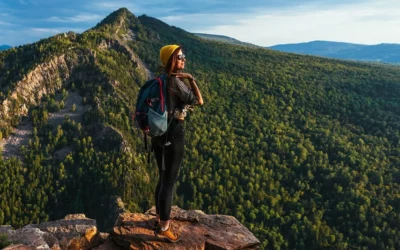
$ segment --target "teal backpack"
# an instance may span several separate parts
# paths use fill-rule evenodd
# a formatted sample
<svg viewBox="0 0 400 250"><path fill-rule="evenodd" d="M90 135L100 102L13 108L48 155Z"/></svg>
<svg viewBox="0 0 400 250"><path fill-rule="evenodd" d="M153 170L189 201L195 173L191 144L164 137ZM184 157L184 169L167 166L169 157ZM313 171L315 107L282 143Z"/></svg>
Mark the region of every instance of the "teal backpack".
<svg viewBox="0 0 400 250"><path fill-rule="evenodd" d="M156 78L146 81L144 85L140 88L139 93L137 98L136 109L133 119L136 120L138 126L144 133L145 148L147 149L147 135L151 136L151 137L164 135L167 132L169 123L167 115L168 113L166 102L167 90L167 75L163 74ZM148 163L150 163L150 154L152 149L149 147L148 158ZM163 156L162 169L165 170L164 154ZM166 142L164 146L169 146L166 136Z"/></svg>
<svg viewBox="0 0 400 250"><path fill-rule="evenodd" d="M144 133L145 135L154 136L161 136L167 131L168 125L166 98L167 86L167 75L163 74L156 78L146 81L142 87L140 88L139 93L137 98L136 109L134 117L139 127Z"/></svg>

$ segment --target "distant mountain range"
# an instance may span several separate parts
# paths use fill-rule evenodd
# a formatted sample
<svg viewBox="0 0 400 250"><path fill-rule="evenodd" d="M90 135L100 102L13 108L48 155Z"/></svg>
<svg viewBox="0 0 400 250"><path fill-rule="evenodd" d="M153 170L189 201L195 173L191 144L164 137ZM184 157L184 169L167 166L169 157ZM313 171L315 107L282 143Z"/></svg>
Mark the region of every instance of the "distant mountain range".
<svg viewBox="0 0 400 250"><path fill-rule="evenodd" d="M368 45L339 42L321 41L314 41L310 42L293 44L284 44L272 46L268 48L280 51L301 54L313 55L334 58L350 60L369 61L375 62L392 63L396 64L400 63L400 44L386 44L386 43L374 45Z"/></svg>
<svg viewBox="0 0 400 250"><path fill-rule="evenodd" d="M400 44L392 44L384 43L376 45L369 45L340 42L322 41L312 41L310 42L291 44L283 44L266 47L267 48L279 51L299 54L310 55L349 60L377 62L396 64L400 64ZM249 43L243 42L227 36L209 34L195 33L193 34L204 39L228 43L236 45L241 45L253 47L262 47Z"/></svg>
<svg viewBox="0 0 400 250"><path fill-rule="evenodd" d="M0 51L5 50L11 48L12 48L12 46L6 45L0 45Z"/></svg>

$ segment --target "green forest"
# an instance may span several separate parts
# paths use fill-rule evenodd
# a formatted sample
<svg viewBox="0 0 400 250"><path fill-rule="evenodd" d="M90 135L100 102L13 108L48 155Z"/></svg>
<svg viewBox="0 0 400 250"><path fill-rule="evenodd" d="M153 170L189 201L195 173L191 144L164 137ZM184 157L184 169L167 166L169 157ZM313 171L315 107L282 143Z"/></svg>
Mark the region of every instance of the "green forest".
<svg viewBox="0 0 400 250"><path fill-rule="evenodd" d="M22 121L31 122L33 130L27 146L21 147L20 157L0 157L0 224L10 224L16 227L64 217L67 213L85 213L87 217L96 219L101 230L108 230L113 224L110 215L114 198L120 196L131 212L143 212L154 206L153 191L158 177L154 156L148 165L142 133L131 120L138 91L145 80L144 73L138 62L129 55L130 50L154 72L159 68L159 49L166 44L181 44L187 59L185 71L196 77L206 104L195 109L186 120L186 151L176 188L175 204L184 209L200 209L206 213L233 215L262 241L261 249L400 249L400 77L400 67L336 60L277 52L272 50L206 40L145 15L137 17L124 8L111 14L95 27L81 34L63 34L0 52L0 101L10 98L18 82L38 65L61 55L69 58L70 74L56 91L41 98L39 105L30 105L27 117L11 116L0 122L0 137L6 138L13 135L13 129ZM78 94L87 108L80 121L66 115L60 125L49 122L51 114L62 109L71 94ZM16 98L10 106L16 110L24 103L24 98ZM104 49L104 42L114 45Z"/></svg>

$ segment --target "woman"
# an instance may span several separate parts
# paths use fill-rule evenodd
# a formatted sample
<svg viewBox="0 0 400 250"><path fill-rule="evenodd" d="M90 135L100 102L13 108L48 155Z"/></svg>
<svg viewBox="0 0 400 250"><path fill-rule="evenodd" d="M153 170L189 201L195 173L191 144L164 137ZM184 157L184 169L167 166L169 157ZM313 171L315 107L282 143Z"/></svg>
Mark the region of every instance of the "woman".
<svg viewBox="0 0 400 250"><path fill-rule="evenodd" d="M173 189L183 157L184 151L184 136L185 132L184 125L184 120L186 116L188 105L203 105L203 101L202 96L194 78L188 73L181 72L185 66L186 59L180 46L176 45L168 45L161 48L160 53L160 58L163 65L164 74L167 74L167 87L168 91L167 96L168 118L170 119L169 124L168 131L162 136L152 138L152 145L157 163L159 172L159 178L155 193L155 198L157 219L157 223L155 233L171 242L177 242L180 238L171 229L170 217L173 195ZM189 81L190 87L184 83L185 78Z"/></svg>

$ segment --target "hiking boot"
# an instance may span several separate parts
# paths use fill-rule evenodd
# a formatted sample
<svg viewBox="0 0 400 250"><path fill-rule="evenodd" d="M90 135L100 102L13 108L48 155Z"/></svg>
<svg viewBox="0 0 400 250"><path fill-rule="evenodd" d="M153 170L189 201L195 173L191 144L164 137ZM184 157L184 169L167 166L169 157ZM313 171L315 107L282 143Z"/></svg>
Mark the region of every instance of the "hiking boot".
<svg viewBox="0 0 400 250"><path fill-rule="evenodd" d="M165 231L164 232L161 228L161 226L158 226L155 231L155 233L157 237L162 238L172 243L178 242L180 240L179 236L173 233L170 225L168 229Z"/></svg>

